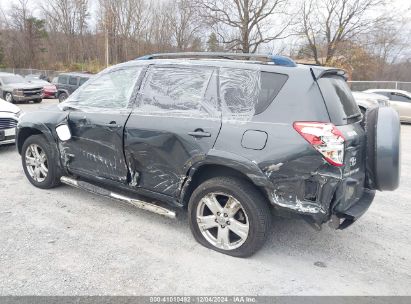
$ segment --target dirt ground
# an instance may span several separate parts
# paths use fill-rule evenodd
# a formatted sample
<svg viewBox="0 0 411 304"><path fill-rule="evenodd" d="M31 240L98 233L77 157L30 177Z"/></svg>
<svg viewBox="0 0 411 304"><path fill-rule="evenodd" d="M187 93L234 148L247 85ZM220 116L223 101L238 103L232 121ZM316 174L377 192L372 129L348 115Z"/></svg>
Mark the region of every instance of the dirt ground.
<svg viewBox="0 0 411 304"><path fill-rule="evenodd" d="M180 212L178 220L172 220L66 186L62 186L52 190L41 190L31 186L24 176L19 156L13 145L0 147L0 295L288 295L411 295L411 210L410 206L411 188L411 125L402 125L402 186L395 192L378 193L374 202L367 213L354 225L343 231L335 231L325 225L321 231L315 231L301 220L275 219L270 238L263 249L249 259L239 259L223 255L207 249L196 243L189 230L186 212ZM29 104L21 106L26 112L57 101L46 101L40 105Z"/></svg>

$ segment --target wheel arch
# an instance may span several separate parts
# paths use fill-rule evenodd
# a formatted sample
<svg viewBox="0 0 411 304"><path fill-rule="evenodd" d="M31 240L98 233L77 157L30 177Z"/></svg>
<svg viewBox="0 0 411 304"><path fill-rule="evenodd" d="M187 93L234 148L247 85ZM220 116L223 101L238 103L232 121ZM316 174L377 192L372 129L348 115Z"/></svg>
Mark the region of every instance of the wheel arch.
<svg viewBox="0 0 411 304"><path fill-rule="evenodd" d="M197 163L192 166L187 173L186 179L181 190L179 200L182 205L186 207L193 192L201 183L211 178L219 176L229 176L245 180L258 189L265 198L266 198L269 205L270 200L266 190L270 186L271 182L259 168L255 163L248 160L235 154L235 158L230 158L225 155L224 156L208 155L205 160Z"/></svg>
<svg viewBox="0 0 411 304"><path fill-rule="evenodd" d="M33 135L44 135L47 139L53 143L54 143L54 141L53 137L48 129L44 127L43 128L39 126L22 126L24 127L19 127L18 130L16 139L16 143L17 149L20 155L24 143L27 139L28 138Z"/></svg>

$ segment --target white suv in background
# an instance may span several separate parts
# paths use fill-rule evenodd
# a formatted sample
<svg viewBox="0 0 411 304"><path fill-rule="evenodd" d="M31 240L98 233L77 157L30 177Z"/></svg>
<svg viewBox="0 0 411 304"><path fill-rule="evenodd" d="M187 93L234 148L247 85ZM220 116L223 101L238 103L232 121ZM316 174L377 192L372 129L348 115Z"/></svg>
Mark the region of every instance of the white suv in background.
<svg viewBox="0 0 411 304"><path fill-rule="evenodd" d="M15 143L15 129L17 125L21 112L20 108L0 98L0 145Z"/></svg>
<svg viewBox="0 0 411 304"><path fill-rule="evenodd" d="M402 90L390 89L370 89L363 92L372 93L382 95L388 97L390 101L390 105L399 113L401 122L406 122L411 123L411 93L407 91Z"/></svg>

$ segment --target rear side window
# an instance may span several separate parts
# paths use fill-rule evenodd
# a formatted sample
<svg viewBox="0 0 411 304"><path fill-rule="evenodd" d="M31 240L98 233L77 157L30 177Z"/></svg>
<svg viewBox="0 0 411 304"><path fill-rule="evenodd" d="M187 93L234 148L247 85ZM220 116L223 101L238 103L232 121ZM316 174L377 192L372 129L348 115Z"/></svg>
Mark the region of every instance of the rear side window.
<svg viewBox="0 0 411 304"><path fill-rule="evenodd" d="M361 113L359 108L346 82L342 77L335 75L329 75L331 76L326 76L319 79L318 82L321 92L323 96L332 122L336 125L342 125L351 123L359 121L361 118Z"/></svg>
<svg viewBox="0 0 411 304"><path fill-rule="evenodd" d="M224 68L220 68L220 95L222 102L223 113L224 117L230 119L249 120L254 115L260 114L267 109L267 108L275 98L289 77L286 75L255 70Z"/></svg>
<svg viewBox="0 0 411 304"><path fill-rule="evenodd" d="M141 111L146 113L185 116L200 116L211 117L219 116L218 103L215 94L209 92L211 86L214 70L205 68L177 67L152 67L149 71L143 87L142 96L138 104L137 111Z"/></svg>
<svg viewBox="0 0 411 304"><path fill-rule="evenodd" d="M77 77L70 77L69 80L69 85L73 85L76 86L77 84Z"/></svg>

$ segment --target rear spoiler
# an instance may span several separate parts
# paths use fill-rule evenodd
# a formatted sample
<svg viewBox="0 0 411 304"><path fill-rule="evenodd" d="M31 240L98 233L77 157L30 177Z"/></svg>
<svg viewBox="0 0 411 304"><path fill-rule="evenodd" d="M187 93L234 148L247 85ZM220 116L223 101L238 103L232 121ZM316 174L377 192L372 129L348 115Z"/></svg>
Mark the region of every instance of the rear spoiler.
<svg viewBox="0 0 411 304"><path fill-rule="evenodd" d="M347 74L347 73L345 70L336 68L334 68L314 67L310 67L311 73L315 81L325 76L330 75L335 75L343 77L347 82L348 77Z"/></svg>

